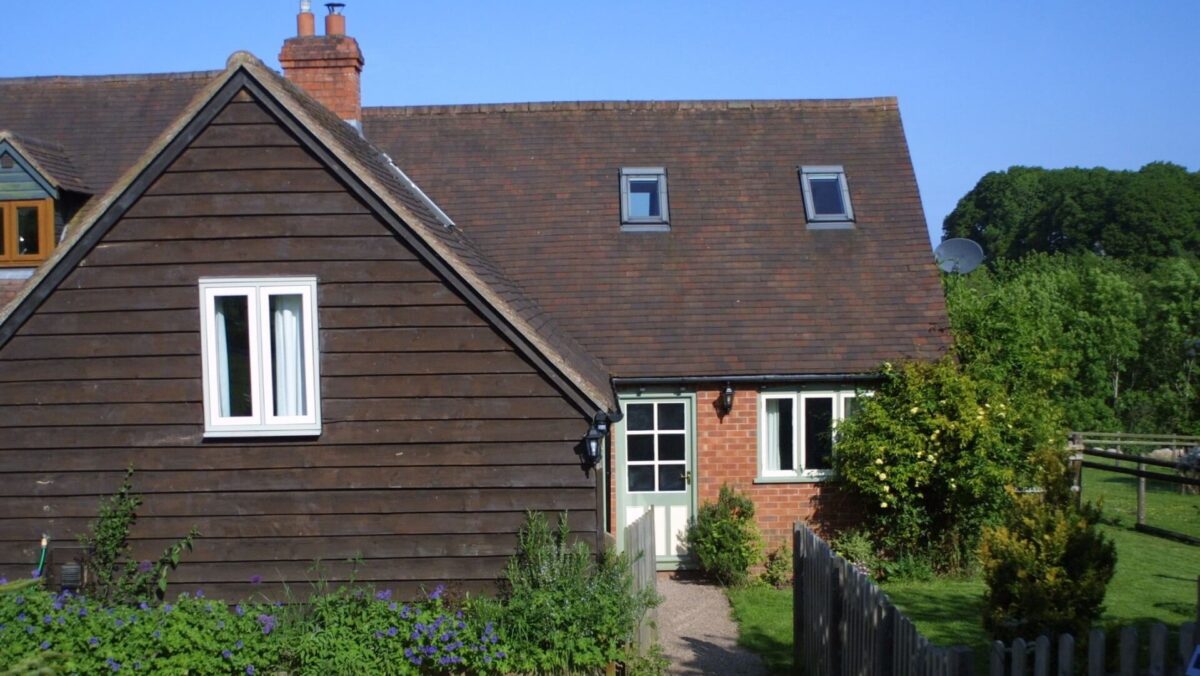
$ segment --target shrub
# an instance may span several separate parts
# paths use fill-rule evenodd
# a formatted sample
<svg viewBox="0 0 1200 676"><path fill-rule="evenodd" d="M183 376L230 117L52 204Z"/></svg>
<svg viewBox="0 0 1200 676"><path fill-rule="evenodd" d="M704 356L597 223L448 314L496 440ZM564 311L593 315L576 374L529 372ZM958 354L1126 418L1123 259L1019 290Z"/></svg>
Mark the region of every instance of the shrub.
<svg viewBox="0 0 1200 676"><path fill-rule="evenodd" d="M602 554L598 559L583 542L571 543L566 514L561 515L557 530L551 529L544 514L533 512L519 534L517 552L507 565L500 604L491 605L491 613L497 618L501 633L511 648L511 667L520 672L580 672L600 669L609 663L624 659L634 633L646 609L658 603L652 592L635 592L630 563L626 555Z"/></svg>
<svg viewBox="0 0 1200 676"><path fill-rule="evenodd" d="M786 545L781 545L768 554L765 561L765 567L760 577L762 582L773 587L781 589L790 586L792 579L793 569L792 553Z"/></svg>
<svg viewBox="0 0 1200 676"><path fill-rule="evenodd" d="M1005 640L1020 637L1030 638L1042 634L1070 633L1081 637L1102 613L1106 586L1113 576L1116 560L1115 546L1094 527L1100 511L1087 505L1077 509L1068 502L1057 504L1036 494L1017 497L1014 510L1007 524L985 530L980 552L987 587L983 620L985 629L995 638Z"/></svg>
<svg viewBox="0 0 1200 676"><path fill-rule="evenodd" d="M861 572L873 578L880 578L882 560L878 556L876 546L869 533L864 529L849 529L838 534L830 543L834 552L853 565Z"/></svg>
<svg viewBox="0 0 1200 676"><path fill-rule="evenodd" d="M923 557L946 570L960 569L971 561L983 526L1003 518L1009 504L1007 487L1033 483L1028 458L1044 440L1041 433L1029 430L998 387L963 374L951 358L932 363L914 362L895 368L885 364L880 374L881 384L873 397L860 397L858 414L840 424L835 464L840 480L861 497L871 537L889 557Z"/></svg>
<svg viewBox="0 0 1200 676"><path fill-rule="evenodd" d="M687 531L686 539L689 551L697 558L702 571L723 585L740 585L747 581L750 568L758 563L762 556L761 538L754 519L755 507L751 499L728 485L722 485L716 503L707 502L701 506L696 518Z"/></svg>
<svg viewBox="0 0 1200 676"><path fill-rule="evenodd" d="M141 504L141 498L132 492L132 469L130 469L117 493L102 501L97 520L91 524L90 531L79 538L87 553L84 562L87 584L86 593L103 602L119 604L130 604L142 601L160 601L165 597L169 572L177 567L184 551L191 551L193 541L199 534L194 528L182 539L166 548L158 560L138 562L129 557L128 536L136 520L136 510Z"/></svg>

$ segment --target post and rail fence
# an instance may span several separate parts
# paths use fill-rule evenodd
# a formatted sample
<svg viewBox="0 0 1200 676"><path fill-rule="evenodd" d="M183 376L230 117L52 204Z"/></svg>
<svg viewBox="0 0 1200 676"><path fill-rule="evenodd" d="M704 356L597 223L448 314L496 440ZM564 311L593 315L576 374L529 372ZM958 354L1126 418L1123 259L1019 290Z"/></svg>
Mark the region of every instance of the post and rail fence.
<svg viewBox="0 0 1200 676"><path fill-rule="evenodd" d="M1179 485L1182 492L1187 487L1200 488L1200 476L1187 476L1153 471L1147 468L1161 468L1179 471L1179 462L1124 452L1126 448L1141 450L1164 448L1179 449L1200 446L1200 437L1179 435L1135 435L1120 433L1072 432L1069 439L1069 449L1075 453L1071 460L1076 498L1082 497L1083 481L1082 470L1086 468L1137 477L1136 530L1193 544L1200 545L1200 538L1146 523L1146 481L1151 480ZM1110 460L1115 462L1098 462L1087 458ZM1121 463L1129 463L1129 468Z"/></svg>
<svg viewBox="0 0 1200 676"><path fill-rule="evenodd" d="M899 611L868 576L834 553L828 545L803 523L794 524L794 558L793 655L797 673L826 676L975 676L974 655L969 647L937 647L919 633L912 621ZM1116 651L1106 651L1106 633L1101 629L1093 629L1083 642L1066 633L1054 641L1049 637L992 644L987 670L990 676L1184 676L1195 647L1200 645L1200 625L1191 621L1180 626L1173 639L1165 624L1151 625L1143 645L1135 627L1124 627L1117 632Z"/></svg>

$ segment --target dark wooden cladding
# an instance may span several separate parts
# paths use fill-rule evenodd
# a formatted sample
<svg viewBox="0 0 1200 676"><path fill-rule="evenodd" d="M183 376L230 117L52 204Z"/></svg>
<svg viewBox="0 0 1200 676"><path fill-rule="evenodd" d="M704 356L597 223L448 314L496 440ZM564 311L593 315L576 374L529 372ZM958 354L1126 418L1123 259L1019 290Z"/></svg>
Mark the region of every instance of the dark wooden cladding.
<svg viewBox="0 0 1200 676"><path fill-rule="evenodd" d="M115 490L128 466L145 501L133 539L134 556L149 558L194 525L203 534L193 554L175 575L176 584L202 586L210 597L279 593L284 579L303 595L313 560L364 559L356 577L411 595L445 581L476 592L493 589L527 510L567 511L575 536L593 544L599 527L595 476L582 471L575 449L587 428L587 417L428 265L406 246L259 104L238 100L227 105L48 297L0 351L0 575L27 573L41 532L68 543L94 518L99 499ZM316 275L324 426L316 438L204 439L197 279L201 277ZM351 569L339 563L326 567L326 578L347 580ZM252 575L263 575L264 585L248 584Z"/></svg>

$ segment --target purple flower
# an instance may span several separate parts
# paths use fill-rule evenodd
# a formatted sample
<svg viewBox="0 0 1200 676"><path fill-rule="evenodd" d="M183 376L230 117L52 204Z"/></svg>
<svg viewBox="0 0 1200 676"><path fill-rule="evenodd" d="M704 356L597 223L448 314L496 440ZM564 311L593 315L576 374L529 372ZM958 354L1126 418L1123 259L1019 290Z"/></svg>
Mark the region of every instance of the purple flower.
<svg viewBox="0 0 1200 676"><path fill-rule="evenodd" d="M404 619L408 619L411 615L411 608L405 604L400 611L400 616Z"/></svg>
<svg viewBox="0 0 1200 676"><path fill-rule="evenodd" d="M245 670L245 672L248 676L252 676L256 673L255 669L252 665L248 665Z"/></svg>
<svg viewBox="0 0 1200 676"><path fill-rule="evenodd" d="M381 601L390 600L392 596L392 590L388 589L376 593L375 598Z"/></svg>
<svg viewBox="0 0 1200 676"><path fill-rule="evenodd" d="M256 585L262 583L262 575L254 574L249 579L250 583Z"/></svg>
<svg viewBox="0 0 1200 676"><path fill-rule="evenodd" d="M226 659L231 659L232 657L232 652L228 649L226 649L222 651L222 657Z"/></svg>
<svg viewBox="0 0 1200 676"><path fill-rule="evenodd" d="M31 625L26 627L26 630L28 634L30 634L34 633L35 629L36 628Z"/></svg>
<svg viewBox="0 0 1200 676"><path fill-rule="evenodd" d="M205 595L202 589L197 589L195 592L195 598L203 598L206 596Z"/></svg>
<svg viewBox="0 0 1200 676"><path fill-rule="evenodd" d="M0 576L0 585L3 585L8 583L8 581L6 577L4 577Z"/></svg>
<svg viewBox="0 0 1200 676"><path fill-rule="evenodd" d="M16 619L21 622L22 622L26 621L27 617L26 613L24 612L20 612L22 613L19 613Z"/></svg>
<svg viewBox="0 0 1200 676"><path fill-rule="evenodd" d="M153 569L153 565L150 561L146 560L140 562L137 568L138 572L143 573L150 573Z"/></svg>
<svg viewBox="0 0 1200 676"><path fill-rule="evenodd" d="M238 640L235 644L235 649L242 649L244 644L241 640Z"/></svg>
<svg viewBox="0 0 1200 676"><path fill-rule="evenodd" d="M118 672L121 668L121 664L117 662L112 658L110 657L106 659L106 665L114 672Z"/></svg>
<svg viewBox="0 0 1200 676"><path fill-rule="evenodd" d="M431 600L439 600L445 592L445 586L442 584L440 584L435 587L434 591L427 597Z"/></svg>
<svg viewBox="0 0 1200 676"><path fill-rule="evenodd" d="M161 638L161 632L158 630L154 630L156 631L152 632L152 637L157 640Z"/></svg>
<svg viewBox="0 0 1200 676"><path fill-rule="evenodd" d="M43 616L43 622L44 624L48 624L52 623L53 619L49 614Z"/></svg>
<svg viewBox="0 0 1200 676"><path fill-rule="evenodd" d="M426 655L431 655L435 654L438 650L436 646L430 645L424 647L423 650Z"/></svg>
<svg viewBox="0 0 1200 676"><path fill-rule="evenodd" d="M245 611L244 607L240 604L235 605L235 611L236 615L240 616L244 616Z"/></svg>
<svg viewBox="0 0 1200 676"><path fill-rule="evenodd" d="M397 636L398 632L398 628L394 626L390 626L386 632L389 637L393 637Z"/></svg>
<svg viewBox="0 0 1200 676"><path fill-rule="evenodd" d="M41 650L46 650L50 649L51 645L52 644L48 641L43 641L40 645Z"/></svg>
<svg viewBox="0 0 1200 676"><path fill-rule="evenodd" d="M146 611L150 609L149 604L144 601L143 601L139 603L139 609L143 611Z"/></svg>
<svg viewBox="0 0 1200 676"><path fill-rule="evenodd" d="M261 614L257 617L257 621L262 625L262 631L264 635L269 635L274 628L276 623L275 619L272 615Z"/></svg>
<svg viewBox="0 0 1200 676"><path fill-rule="evenodd" d="M35 579L40 578L42 573L43 572L39 569L35 569L31 571L31 577Z"/></svg>
<svg viewBox="0 0 1200 676"><path fill-rule="evenodd" d="M78 616L81 617L86 617L88 614L87 609L84 607L80 607L78 611Z"/></svg>
<svg viewBox="0 0 1200 676"><path fill-rule="evenodd" d="M89 645L93 646L97 646L100 642L99 638L93 636L88 639L88 641Z"/></svg>
<svg viewBox="0 0 1200 676"><path fill-rule="evenodd" d="M172 604L166 603L164 603L162 607L164 613L168 613L172 612L173 608Z"/></svg>
<svg viewBox="0 0 1200 676"><path fill-rule="evenodd" d="M15 597L14 602L17 605L23 605L25 601L24 597L22 596L19 596Z"/></svg>
<svg viewBox="0 0 1200 676"><path fill-rule="evenodd" d="M122 619L118 618L117 618L114 623L115 627L119 628L123 627L124 623Z"/></svg>

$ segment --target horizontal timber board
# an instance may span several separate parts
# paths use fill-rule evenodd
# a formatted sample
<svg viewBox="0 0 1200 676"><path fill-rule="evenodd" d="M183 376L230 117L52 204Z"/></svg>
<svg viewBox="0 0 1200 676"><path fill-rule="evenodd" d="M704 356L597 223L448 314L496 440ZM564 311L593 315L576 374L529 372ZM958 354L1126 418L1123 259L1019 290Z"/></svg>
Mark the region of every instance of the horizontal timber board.
<svg viewBox="0 0 1200 676"><path fill-rule="evenodd" d="M198 309L198 278L177 280L176 285L156 287L152 293L146 293L144 288L58 288L39 308L38 313L99 312L162 309ZM409 282L364 282L336 283L327 281L331 269L323 267L324 274L318 286L318 304L319 308L340 307L403 307L456 304L464 303L459 296L439 281ZM292 266L287 274L311 274L312 267ZM232 276L230 267L222 265L215 270L216 275ZM409 276L421 275L420 271L415 269L404 271ZM345 273L340 263L331 270ZM251 270L251 266L239 265L242 271Z"/></svg>
<svg viewBox="0 0 1200 676"><path fill-rule="evenodd" d="M220 516L157 517L138 520L132 532L132 538L164 538L181 537L195 526L203 537L226 538L252 537L357 536L382 535L478 533L515 533L525 521L526 513L522 511L477 513L365 514L352 518L342 515ZM90 526L91 519L65 518L61 519L0 519L0 540L38 539L41 533L48 533L57 540L67 540ZM595 513L591 511L568 512L568 521L572 529L582 531L595 529Z"/></svg>
<svg viewBox="0 0 1200 676"><path fill-rule="evenodd" d="M387 232L381 230L376 236L362 237L337 236L296 238L292 237L265 237L222 240L169 240L102 242L89 252L80 265L101 267L238 262L303 261L415 261L412 253Z"/></svg>
<svg viewBox="0 0 1200 676"><path fill-rule="evenodd" d="M260 124L275 123L276 121L258 102L239 102L235 101L226 105L209 124L213 125L246 124Z"/></svg>
<svg viewBox="0 0 1200 676"><path fill-rule="evenodd" d="M250 153L238 148L210 148L190 147L168 168L168 172L190 171L276 169L303 169L321 167L320 163L306 150L298 146L289 147L259 147Z"/></svg>
<svg viewBox="0 0 1200 676"><path fill-rule="evenodd" d="M350 445L332 446L295 446L284 440L272 445L213 445L142 448L113 448L0 450L0 472L39 472L51 469L78 472L97 471L120 472L132 466L138 471L163 470L226 470L268 468L421 466L526 465L578 465L578 458L573 449L574 442L518 442Z"/></svg>
<svg viewBox="0 0 1200 676"><path fill-rule="evenodd" d="M132 378L75 382L20 382L8 383L0 388L0 404L9 405L83 403L97 403L112 404L125 402L197 402L201 400L201 383L199 378L183 379L159 379L151 380ZM7 353L7 348L0 352L0 358ZM4 445L0 440L0 448Z"/></svg>
<svg viewBox="0 0 1200 676"><path fill-rule="evenodd" d="M145 379L184 379L197 377L202 368L200 354L190 356L116 357L95 360L90 357L28 360L8 359L0 360L0 383L16 382L105 380L130 378Z"/></svg>
<svg viewBox="0 0 1200 676"><path fill-rule="evenodd" d="M295 261L221 262L105 267L95 266L75 268L59 287L68 289L109 288L133 289L143 287L190 286L195 290L199 278L207 276L218 277L304 276L315 275L322 286L327 283L393 282L439 282L422 262L390 260L371 261Z"/></svg>
<svg viewBox="0 0 1200 676"><path fill-rule="evenodd" d="M399 580L490 580L498 578L507 562L507 556L489 557L469 557L375 559L366 565L353 562L323 559L320 564L320 574L326 579L348 580L352 578L362 582L386 582ZM275 562L265 569L258 563L233 562L229 563L215 562L200 564L189 563L185 554L183 564L171 573L170 582L176 586L216 583L246 582L257 574L266 582L288 582L315 579L314 561L286 561Z"/></svg>
<svg viewBox="0 0 1200 676"><path fill-rule="evenodd" d="M494 351L508 348L508 343L492 327L432 327L428 328L386 328L321 330L321 351L336 352L475 351Z"/></svg>
<svg viewBox="0 0 1200 676"><path fill-rule="evenodd" d="M366 398L462 396L552 396L558 393L540 374L469 374L413 375L405 377L383 376L368 376L322 379L322 391L324 396L334 398Z"/></svg>
<svg viewBox="0 0 1200 676"><path fill-rule="evenodd" d="M326 399L323 403L323 420L328 423L346 421L462 420L558 419L571 420L581 419L576 410L560 397L495 397L461 398L366 399ZM188 403L57 404L23 405L0 405L0 428L51 426L67 427L113 425L192 425L203 421L203 406L198 402Z"/></svg>
<svg viewBox="0 0 1200 676"><path fill-rule="evenodd" d="M151 195L181 195L227 193L264 193L333 192L346 190L327 170L315 169L291 169L212 171L177 173L166 173L159 177L145 194Z"/></svg>
<svg viewBox="0 0 1200 676"><path fill-rule="evenodd" d="M278 215L171 217L138 219L124 218L105 235L105 242L169 240L216 240L273 237L367 237L391 235L390 231L371 214L356 215L300 215L282 216Z"/></svg>
<svg viewBox="0 0 1200 676"><path fill-rule="evenodd" d="M563 441L582 438L581 420L477 420L325 422L319 437L307 443L339 444L368 443L397 443ZM0 443L0 447L13 449L27 448L117 447L122 446L138 447L190 445L203 442L203 425L179 425L53 427L9 427ZM306 443L301 437L294 444Z"/></svg>
<svg viewBox="0 0 1200 676"><path fill-rule="evenodd" d="M272 122L267 124L238 124L209 126L192 141L190 147L196 148L213 147L242 148L249 152L253 152L262 147L298 147L298 142L281 126Z"/></svg>
<svg viewBox="0 0 1200 676"><path fill-rule="evenodd" d="M351 502L356 491L367 490L434 489L442 490L461 489L591 488L595 481L576 465L464 466L355 467L218 470L194 471L140 471L135 475L134 488L139 494L194 492L342 491ZM63 472L56 468L52 471L9 474L0 488L0 497L31 497L101 495L116 492L126 472Z"/></svg>
<svg viewBox="0 0 1200 676"><path fill-rule="evenodd" d="M303 490L259 492L198 492L143 494L144 502L137 510L138 518L202 515L211 516L336 514L338 515L449 512L506 512L524 510L587 510L595 507L595 496L590 486L575 490L555 488L419 489L359 489L350 494L343 490L320 491ZM56 496L38 500L22 497L0 497L0 518L93 518L97 515L100 496Z"/></svg>
<svg viewBox="0 0 1200 676"><path fill-rule="evenodd" d="M128 217L141 218L173 216L265 215L280 214L290 215L319 214L368 214L367 208L345 191L328 193L236 193L175 196L142 196L127 213Z"/></svg>

